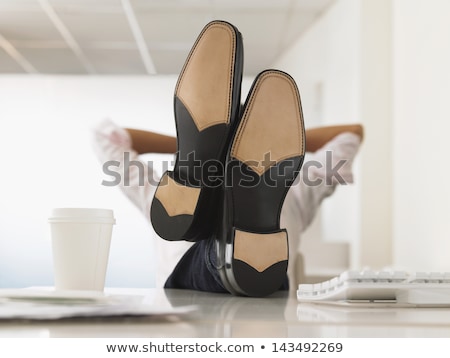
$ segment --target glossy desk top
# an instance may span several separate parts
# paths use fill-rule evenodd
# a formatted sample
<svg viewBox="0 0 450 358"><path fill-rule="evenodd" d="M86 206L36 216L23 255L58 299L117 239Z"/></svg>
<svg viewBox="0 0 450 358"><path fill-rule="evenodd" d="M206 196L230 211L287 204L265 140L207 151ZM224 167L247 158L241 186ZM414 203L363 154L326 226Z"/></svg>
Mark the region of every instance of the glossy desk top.
<svg viewBox="0 0 450 358"><path fill-rule="evenodd" d="M371 306L367 307L339 306L298 303L296 299L281 293L265 298L250 298L183 290L143 289L108 289L110 293L150 295L155 303L174 307L192 305L198 307L194 312L184 316L157 319L141 318L98 318L68 319L56 321L0 321L0 337L40 337L93 338L110 337L131 338L152 337L156 338L169 337L189 338L193 337L206 338L262 338L266 337L279 338L304 338L365 337L369 338L408 337L435 338L450 337L450 308L406 308Z"/></svg>

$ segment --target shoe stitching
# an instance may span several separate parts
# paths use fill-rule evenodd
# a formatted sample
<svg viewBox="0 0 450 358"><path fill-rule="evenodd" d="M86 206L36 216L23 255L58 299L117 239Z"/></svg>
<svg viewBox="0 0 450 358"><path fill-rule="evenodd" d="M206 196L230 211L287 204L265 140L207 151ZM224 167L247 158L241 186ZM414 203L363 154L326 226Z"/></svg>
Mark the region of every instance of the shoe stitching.
<svg viewBox="0 0 450 358"><path fill-rule="evenodd" d="M297 127L298 135L300 139L300 155L304 155L305 148L305 144L302 127L304 129L304 123L302 114L300 97L297 89L291 77L276 71L272 70L264 73L262 75L257 81L256 85L253 90L243 115L244 120L239 127L231 149L232 156L245 164L245 158L241 158L233 153L237 152L241 142L243 133L248 123L249 118L249 114L253 108L254 104L254 98L262 84L268 77L279 77L288 82L291 89L291 92L294 96L296 101L300 106L300 111L296 113L299 124ZM299 155L298 153L289 153L277 159L275 165L286 159ZM273 166L270 166L260 171L255 168L250 168L256 173L261 176Z"/></svg>
<svg viewBox="0 0 450 358"><path fill-rule="evenodd" d="M184 65L181 72L180 79L176 86L175 93L177 94L180 87L184 80L184 75L188 66L192 58L198 49L198 45L206 31L213 26L218 27L225 29L228 34L231 38L232 48L231 54L228 61L230 70L229 80L228 97L228 107L226 123L231 124L232 106L233 91L234 77L234 70L236 59L236 33L232 27L221 21L214 21L205 27L201 33L198 37L189 55L187 60ZM224 122L220 120L208 123L208 125L202 128L199 128L196 122L192 112L189 106L177 95L178 99L182 102L190 114L199 132L214 125L224 123Z"/></svg>

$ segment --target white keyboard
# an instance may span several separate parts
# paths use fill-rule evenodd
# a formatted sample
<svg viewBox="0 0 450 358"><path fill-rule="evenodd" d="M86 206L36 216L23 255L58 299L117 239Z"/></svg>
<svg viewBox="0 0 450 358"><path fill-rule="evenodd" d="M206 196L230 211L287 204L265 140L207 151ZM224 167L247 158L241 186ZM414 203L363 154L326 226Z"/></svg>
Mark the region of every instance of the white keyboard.
<svg viewBox="0 0 450 358"><path fill-rule="evenodd" d="M439 273L432 272L428 273L424 272L409 273L405 271L378 271L364 270L362 271L347 271L336 277L324 282L313 284L300 284L297 291L297 297L299 302L342 301L365 301L373 302L380 301L422 305L420 304L439 305L450 305L450 272Z"/></svg>

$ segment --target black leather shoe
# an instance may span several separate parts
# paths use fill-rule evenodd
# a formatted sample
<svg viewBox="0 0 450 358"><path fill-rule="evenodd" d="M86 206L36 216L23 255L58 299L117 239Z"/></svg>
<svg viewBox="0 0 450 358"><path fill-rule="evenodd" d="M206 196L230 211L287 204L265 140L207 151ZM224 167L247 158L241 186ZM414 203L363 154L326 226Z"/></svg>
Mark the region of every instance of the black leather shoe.
<svg viewBox="0 0 450 358"><path fill-rule="evenodd" d="M288 263L288 239L286 229L280 229L280 215L283 203L288 190L297 176L303 162L305 150L305 136L300 97L295 81L286 73L275 70L268 70L259 74L255 80L246 101L243 114L231 144L227 159L223 197L222 220L216 240L218 265L223 284L232 294L252 296L266 296L278 290L285 283Z"/></svg>
<svg viewBox="0 0 450 358"><path fill-rule="evenodd" d="M153 199L150 213L152 225L159 236L170 241L181 240L194 241L209 237L214 223L215 213L214 206L217 206L217 188L223 183L223 168L227 150L239 113L243 64L243 47L241 33L232 25L223 21L213 21L205 26L196 41L186 61L178 80L175 91L174 104L178 150L174 170L164 173Z"/></svg>

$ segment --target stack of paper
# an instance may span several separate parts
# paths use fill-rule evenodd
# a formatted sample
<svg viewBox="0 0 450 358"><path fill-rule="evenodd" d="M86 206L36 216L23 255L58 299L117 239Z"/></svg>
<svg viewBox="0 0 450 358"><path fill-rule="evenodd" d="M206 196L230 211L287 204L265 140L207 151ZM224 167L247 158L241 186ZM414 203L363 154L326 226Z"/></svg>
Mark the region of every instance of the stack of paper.
<svg viewBox="0 0 450 358"><path fill-rule="evenodd" d="M30 289L0 289L0 320L26 319L31 320L52 320L76 317L103 317L136 316L155 317L183 315L195 311L195 306L173 307L169 304L153 304L146 296L132 295L109 294L87 291L58 291L50 289L28 288Z"/></svg>

